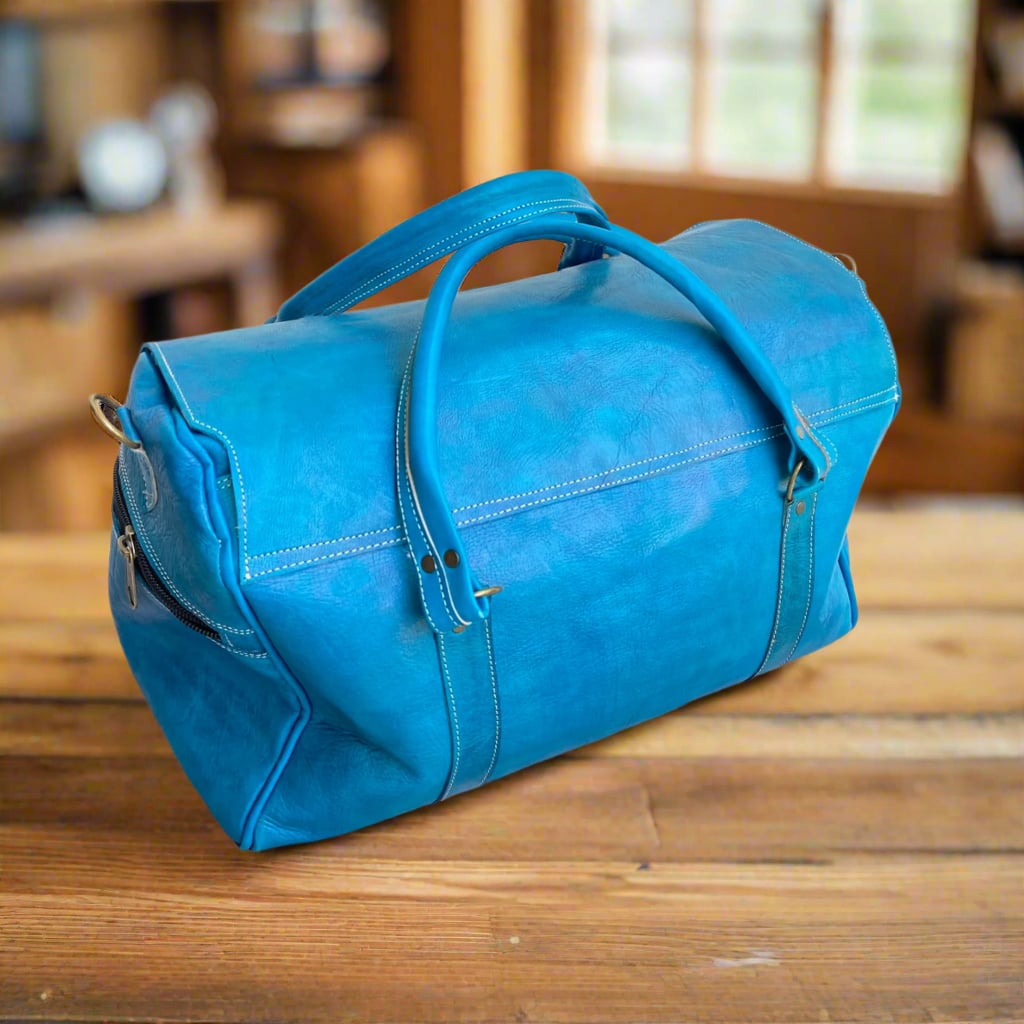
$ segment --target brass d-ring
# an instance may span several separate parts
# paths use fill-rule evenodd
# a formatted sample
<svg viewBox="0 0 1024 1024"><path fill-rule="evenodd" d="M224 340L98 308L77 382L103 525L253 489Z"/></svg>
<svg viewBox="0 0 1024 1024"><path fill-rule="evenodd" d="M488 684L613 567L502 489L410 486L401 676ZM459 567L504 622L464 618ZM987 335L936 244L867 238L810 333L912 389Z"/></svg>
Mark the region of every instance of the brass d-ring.
<svg viewBox="0 0 1024 1024"><path fill-rule="evenodd" d="M801 471L804 467L805 463L805 459L800 459L796 464L788 480L785 495L785 501L788 503L792 502L797 480Z"/></svg>
<svg viewBox="0 0 1024 1024"><path fill-rule="evenodd" d="M492 596L501 592L503 588L500 586L489 586L474 592L474 596L479 599Z"/></svg>
<svg viewBox="0 0 1024 1024"><path fill-rule="evenodd" d="M133 449L143 448L141 442L128 437L122 427L117 412L120 403L110 395L96 393L89 396L89 405L93 418L102 430L115 440Z"/></svg>
<svg viewBox="0 0 1024 1024"><path fill-rule="evenodd" d="M853 274L858 276L858 270L857 263L853 256L846 253L833 253L834 258L844 263Z"/></svg>

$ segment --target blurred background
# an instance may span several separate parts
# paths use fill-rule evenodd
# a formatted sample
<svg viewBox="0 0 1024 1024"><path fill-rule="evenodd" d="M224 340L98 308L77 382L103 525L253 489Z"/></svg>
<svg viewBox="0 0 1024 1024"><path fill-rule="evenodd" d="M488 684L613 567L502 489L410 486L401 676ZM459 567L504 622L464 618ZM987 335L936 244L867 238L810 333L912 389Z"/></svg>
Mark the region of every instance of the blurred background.
<svg viewBox="0 0 1024 1024"><path fill-rule="evenodd" d="M700 220L743 216L768 221L832 252L850 253L894 336L905 390L904 407L867 480L872 492L1021 492L1024 482L1024 3L998 0L0 0L0 530L60 530L107 526L112 445L90 422L84 396L95 390L122 396L141 342L262 322L288 294L324 268L417 210L481 180L526 167L558 167L580 175L613 220L660 241ZM534 243L498 254L474 273L477 285L553 267L554 244ZM426 270L388 292L380 302L422 296L432 276Z"/></svg>

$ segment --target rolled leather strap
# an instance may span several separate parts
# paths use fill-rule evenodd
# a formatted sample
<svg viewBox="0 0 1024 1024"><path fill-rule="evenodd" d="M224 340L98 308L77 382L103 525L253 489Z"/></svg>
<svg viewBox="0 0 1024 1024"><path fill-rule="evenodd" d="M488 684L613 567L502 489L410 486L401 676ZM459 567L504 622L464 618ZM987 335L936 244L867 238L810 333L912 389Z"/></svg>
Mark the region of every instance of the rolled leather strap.
<svg viewBox="0 0 1024 1024"><path fill-rule="evenodd" d="M274 320L294 320L305 316L337 314L476 239L510 225L553 214L570 214L581 222L607 227L608 219L580 181L564 172L542 170L513 173L464 191L428 209L377 238L328 269L283 303ZM600 258L604 252L602 244L585 240L569 239L558 267L571 266Z"/></svg>
<svg viewBox="0 0 1024 1024"><path fill-rule="evenodd" d="M780 547L780 570L775 613L767 649L762 662L754 674L759 675L782 666L793 658L803 636L812 604L814 583L814 561L815 519L821 482L817 481L809 486L795 492L784 500L782 533Z"/></svg>
<svg viewBox="0 0 1024 1024"><path fill-rule="evenodd" d="M396 426L397 488L401 518L414 560L426 616L433 629L457 630L488 616L490 605L484 582L476 579L468 562L438 473L437 418L438 372L444 337L455 295L469 270L490 252L509 244L530 239L575 237L592 240L637 260L671 284L691 303L718 333L780 415L792 447L792 464L807 467L802 480L794 477L793 485L803 496L806 488L825 478L829 467L824 449L794 405L790 393L758 345L723 302L694 272L642 237L618 227L606 229L548 218L502 230L465 248L452 258L439 276L426 305L421 330L411 352L401 388Z"/></svg>

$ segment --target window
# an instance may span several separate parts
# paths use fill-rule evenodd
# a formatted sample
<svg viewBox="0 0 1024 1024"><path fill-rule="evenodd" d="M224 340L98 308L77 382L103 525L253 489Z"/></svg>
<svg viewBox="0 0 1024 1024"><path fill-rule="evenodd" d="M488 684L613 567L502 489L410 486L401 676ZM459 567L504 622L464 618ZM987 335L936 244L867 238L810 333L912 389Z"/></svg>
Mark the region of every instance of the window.
<svg viewBox="0 0 1024 1024"><path fill-rule="evenodd" d="M588 163L619 168L639 168L868 188L946 192L959 178L966 132L974 29L974 0L582 0L586 56L582 70L582 147Z"/></svg>

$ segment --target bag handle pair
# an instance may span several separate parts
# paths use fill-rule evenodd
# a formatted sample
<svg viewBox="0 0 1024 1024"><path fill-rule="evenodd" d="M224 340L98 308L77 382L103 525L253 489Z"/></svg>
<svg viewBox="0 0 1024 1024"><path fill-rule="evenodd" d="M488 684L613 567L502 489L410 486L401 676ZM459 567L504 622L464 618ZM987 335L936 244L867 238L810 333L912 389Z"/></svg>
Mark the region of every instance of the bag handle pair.
<svg viewBox="0 0 1024 1024"><path fill-rule="evenodd" d="M276 321L339 313L467 244L504 227L551 214L570 214L582 222L608 227L608 219L579 180L564 172L541 170L510 174L464 191L424 211L373 240L320 275L281 305ZM570 238L559 264L559 269L600 258L604 251L600 244Z"/></svg>
<svg viewBox="0 0 1024 1024"><path fill-rule="evenodd" d="M687 299L718 333L780 415L791 445L790 478L784 500L792 504L795 489L816 488L828 471L828 458L772 364L726 304L699 276L655 244L621 227L611 226L579 181L557 172L524 172L472 189L417 216L336 265L286 302L277 319L339 312L445 254L455 252L437 278L426 304L421 329L413 346L399 396L397 430L399 508L414 561L428 620L436 631L460 630L488 616L494 587L485 587L472 574L438 472L437 403L438 373L445 332L456 295L469 271L490 253L520 241L551 239L567 243L561 266L590 261L607 252L630 257L660 276ZM523 197L523 187L545 192L532 206ZM461 218L457 227L444 228L448 211L455 209ZM575 212L581 221L550 215L549 205L558 213ZM500 192L507 201L494 212L493 199Z"/></svg>

